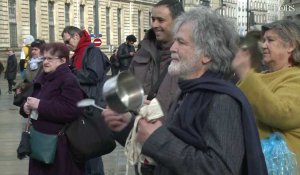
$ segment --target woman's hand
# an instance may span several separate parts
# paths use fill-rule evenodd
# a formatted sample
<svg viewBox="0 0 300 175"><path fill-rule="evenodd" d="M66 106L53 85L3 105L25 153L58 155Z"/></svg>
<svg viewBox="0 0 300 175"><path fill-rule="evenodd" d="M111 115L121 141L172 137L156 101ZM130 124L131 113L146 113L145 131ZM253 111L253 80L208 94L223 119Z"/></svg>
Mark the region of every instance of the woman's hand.
<svg viewBox="0 0 300 175"><path fill-rule="evenodd" d="M30 114L31 110L29 107L27 102L26 102L23 107L24 112L28 115Z"/></svg>
<svg viewBox="0 0 300 175"><path fill-rule="evenodd" d="M235 72L239 77L240 79L244 79L249 71L251 70L251 55L249 51L248 50L240 49L239 49L236 54L234 59L232 63L232 67Z"/></svg>
<svg viewBox="0 0 300 175"><path fill-rule="evenodd" d="M22 92L21 88L16 88L16 89L15 93L18 94L22 93Z"/></svg>
<svg viewBox="0 0 300 175"><path fill-rule="evenodd" d="M38 109L39 103L40 101L41 100L33 97L28 97L26 102L28 105L28 106L31 110L34 109Z"/></svg>

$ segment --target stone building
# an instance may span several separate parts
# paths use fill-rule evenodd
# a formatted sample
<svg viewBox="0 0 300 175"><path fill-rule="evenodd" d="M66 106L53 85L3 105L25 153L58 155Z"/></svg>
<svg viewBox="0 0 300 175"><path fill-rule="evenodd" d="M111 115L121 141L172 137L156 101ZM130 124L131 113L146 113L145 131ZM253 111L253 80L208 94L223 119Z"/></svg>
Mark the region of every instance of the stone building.
<svg viewBox="0 0 300 175"><path fill-rule="evenodd" d="M61 41L61 32L65 26L72 25L85 29L96 37L101 36L102 42L102 48L110 51L115 47L124 42L127 35L134 34L139 41L143 38L146 30L150 28L152 6L160 0L0 0L0 52L7 47L19 48L23 45L23 40L26 36L31 34L36 38L44 39L48 42ZM259 28L261 24L283 18L300 18L300 0L179 0L187 10L197 5L205 5L211 7L230 20L236 27L240 34L244 34L249 27L247 24L255 26ZM247 14L247 8L250 13Z"/></svg>
<svg viewBox="0 0 300 175"><path fill-rule="evenodd" d="M300 20L300 0L284 0L284 1L281 7L281 11L283 11L284 15L285 18L290 19L295 19Z"/></svg>
<svg viewBox="0 0 300 175"><path fill-rule="evenodd" d="M103 46L116 46L124 42L127 35L134 34L140 41L144 36L144 31L149 29L151 20L151 10L153 5L159 1L157 0L0 0L0 50L8 47L19 48L23 45L23 40L26 36L31 34L36 38L43 39L48 42L61 41L61 33L65 26L72 25L82 28L84 28L90 33L95 35L96 37L101 36Z"/></svg>

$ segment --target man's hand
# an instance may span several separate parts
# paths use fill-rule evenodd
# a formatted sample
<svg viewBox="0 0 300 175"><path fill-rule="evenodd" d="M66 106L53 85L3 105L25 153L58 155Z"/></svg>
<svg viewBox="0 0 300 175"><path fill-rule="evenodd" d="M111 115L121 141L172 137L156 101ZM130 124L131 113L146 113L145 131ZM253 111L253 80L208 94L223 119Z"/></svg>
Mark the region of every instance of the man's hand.
<svg viewBox="0 0 300 175"><path fill-rule="evenodd" d="M129 52L130 56L134 56L135 54L135 52Z"/></svg>
<svg viewBox="0 0 300 175"><path fill-rule="evenodd" d="M149 122L145 119L140 119L138 124L137 137L137 141L143 144L153 132L157 129L162 126L162 122L160 120L150 121Z"/></svg>
<svg viewBox="0 0 300 175"><path fill-rule="evenodd" d="M116 132L118 132L122 130L127 126L130 121L132 117L131 113L127 112L127 113L120 114L112 110L108 107L106 109L102 111L102 115L104 118L104 120L109 128L113 131Z"/></svg>

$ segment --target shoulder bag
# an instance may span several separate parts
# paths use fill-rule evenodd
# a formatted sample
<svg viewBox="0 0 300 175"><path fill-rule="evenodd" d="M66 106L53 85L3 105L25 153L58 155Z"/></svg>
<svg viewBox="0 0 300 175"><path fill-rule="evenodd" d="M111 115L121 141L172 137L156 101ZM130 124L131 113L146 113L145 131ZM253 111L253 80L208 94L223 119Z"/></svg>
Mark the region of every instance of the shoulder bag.
<svg viewBox="0 0 300 175"><path fill-rule="evenodd" d="M76 162L83 162L92 158L98 157L109 153L113 151L116 146L115 142L111 135L110 131L107 127L101 114L98 110L94 109L88 111L86 110L92 108L87 108L82 114L80 118L72 122L66 127L65 132L70 145L71 153Z"/></svg>
<svg viewBox="0 0 300 175"><path fill-rule="evenodd" d="M58 135L54 134L46 134L38 131L31 127L30 130L30 138L31 152L29 156L34 159L44 163L47 164L51 164L54 162L55 158L57 145Z"/></svg>

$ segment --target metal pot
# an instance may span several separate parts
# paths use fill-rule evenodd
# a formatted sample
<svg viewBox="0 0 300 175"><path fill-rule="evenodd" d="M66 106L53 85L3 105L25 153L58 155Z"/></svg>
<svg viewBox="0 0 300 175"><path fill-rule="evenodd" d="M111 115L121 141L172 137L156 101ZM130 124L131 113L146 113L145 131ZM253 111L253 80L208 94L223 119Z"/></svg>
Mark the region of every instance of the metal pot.
<svg viewBox="0 0 300 175"><path fill-rule="evenodd" d="M143 103L144 92L143 89L142 85L131 73L127 71L124 71L106 81L103 87L103 95L109 107L113 110L119 113L122 113L130 111L136 111L140 108Z"/></svg>

